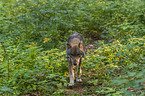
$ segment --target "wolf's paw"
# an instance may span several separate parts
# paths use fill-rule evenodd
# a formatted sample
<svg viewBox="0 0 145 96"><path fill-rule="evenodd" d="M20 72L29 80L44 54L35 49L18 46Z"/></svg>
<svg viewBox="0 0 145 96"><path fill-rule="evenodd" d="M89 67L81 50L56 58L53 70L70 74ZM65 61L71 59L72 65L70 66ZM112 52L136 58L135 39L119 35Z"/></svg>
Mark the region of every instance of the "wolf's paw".
<svg viewBox="0 0 145 96"><path fill-rule="evenodd" d="M76 82L82 82L82 79L76 79Z"/></svg>
<svg viewBox="0 0 145 96"><path fill-rule="evenodd" d="M68 84L68 86L73 86L75 84Z"/></svg>
<svg viewBox="0 0 145 96"><path fill-rule="evenodd" d="M74 83L71 83L67 85L69 86L67 87L71 88L73 88L71 87L75 84Z"/></svg>

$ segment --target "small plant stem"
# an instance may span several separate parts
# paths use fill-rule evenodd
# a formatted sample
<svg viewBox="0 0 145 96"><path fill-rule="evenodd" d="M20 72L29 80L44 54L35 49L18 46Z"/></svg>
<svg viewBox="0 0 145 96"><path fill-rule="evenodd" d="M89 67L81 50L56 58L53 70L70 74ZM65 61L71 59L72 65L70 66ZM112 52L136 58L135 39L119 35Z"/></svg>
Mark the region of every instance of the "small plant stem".
<svg viewBox="0 0 145 96"><path fill-rule="evenodd" d="M9 80L9 60L6 50L5 46L3 42L1 42L3 50L4 50L4 54L3 58L4 56L3 60L5 63L7 59L8 69L8 82Z"/></svg>

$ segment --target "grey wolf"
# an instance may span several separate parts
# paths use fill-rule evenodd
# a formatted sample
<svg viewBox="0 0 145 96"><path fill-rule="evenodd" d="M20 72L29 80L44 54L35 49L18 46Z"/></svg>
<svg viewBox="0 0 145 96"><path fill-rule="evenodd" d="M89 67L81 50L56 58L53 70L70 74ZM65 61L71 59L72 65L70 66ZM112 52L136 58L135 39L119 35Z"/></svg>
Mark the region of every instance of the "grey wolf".
<svg viewBox="0 0 145 96"><path fill-rule="evenodd" d="M73 34L69 36L68 41L66 43L66 56L68 60L68 66L70 78L70 84L67 86L73 86L74 84L74 78L75 80L73 66L76 65L77 67L76 81L79 82L83 81L80 79L80 74L82 73L81 66L82 58L85 57L85 45L82 35L79 33L76 32L74 33Z"/></svg>

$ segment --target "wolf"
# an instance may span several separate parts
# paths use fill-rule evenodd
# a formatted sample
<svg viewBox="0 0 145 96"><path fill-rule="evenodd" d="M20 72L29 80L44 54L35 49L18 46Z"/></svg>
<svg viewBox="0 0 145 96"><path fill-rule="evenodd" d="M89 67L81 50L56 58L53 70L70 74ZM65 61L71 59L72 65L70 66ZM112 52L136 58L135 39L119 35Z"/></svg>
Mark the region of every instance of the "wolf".
<svg viewBox="0 0 145 96"><path fill-rule="evenodd" d="M76 65L77 67L76 81L79 82L83 81L80 79L80 74L82 73L81 66L82 58L86 57L85 56L85 45L84 40L81 34L76 32L71 35L69 37L66 43L66 56L68 60L68 67L70 78L70 84L67 86L73 86L74 84L74 78L75 80L73 66Z"/></svg>

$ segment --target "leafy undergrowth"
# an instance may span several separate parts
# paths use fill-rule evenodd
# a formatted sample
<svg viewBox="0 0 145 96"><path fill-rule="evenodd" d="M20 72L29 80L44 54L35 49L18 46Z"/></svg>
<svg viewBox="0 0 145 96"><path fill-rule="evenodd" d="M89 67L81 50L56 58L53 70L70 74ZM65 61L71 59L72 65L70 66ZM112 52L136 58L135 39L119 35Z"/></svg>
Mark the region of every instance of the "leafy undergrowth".
<svg viewBox="0 0 145 96"><path fill-rule="evenodd" d="M145 1L143 0L102 0L47 0L0 0L0 21L1 19L0 25L0 34L2 39L13 38L14 41L17 36L23 38L24 41L35 41L45 49L45 50L53 48L63 48L66 46L61 46L66 40L70 34L74 31L81 33L86 39L91 38L94 40L101 39L107 39L108 41L112 41L112 39L120 39L124 38L125 39L129 38L133 36L143 36L145 32L145 10L144 5L145 7ZM43 41L45 38L45 44Z"/></svg>
<svg viewBox="0 0 145 96"><path fill-rule="evenodd" d="M14 46L13 42L9 43L2 43L0 51L1 55L0 56L0 94L3 95L22 95L20 96L29 95L69 95L83 95L112 96L110 95L117 96L122 95L127 96L131 96L138 95L143 96L145 93L145 65L145 51L144 53L145 47L145 37L140 38L134 38L128 39L126 43L121 41L115 40L114 42L107 44L101 42L101 46L92 53L88 53L82 64L83 73L82 76L83 82L77 83L71 88L67 88L68 80L68 76L67 61L65 57L65 51L61 51L57 49L47 50L49 51L44 51L34 43L26 44L26 45L22 42L18 42ZM8 64L9 66L9 72L8 69Z"/></svg>
<svg viewBox="0 0 145 96"><path fill-rule="evenodd" d="M145 56L145 25L145 5L144 0L0 0L0 37L0 95L11 96L15 95L18 96L52 95L91 95L104 96L108 95L119 96L119 95L130 96L138 95L143 96L145 93ZM88 50L87 55L83 62L82 66L83 72L82 76L83 82L75 84L71 89L67 87L69 80L67 61L65 57L65 47L66 40L70 34L75 31L80 33L85 37L85 42L89 45L88 41L92 40L99 49ZM95 40L99 40L96 43ZM111 43L106 43L107 42L113 42Z"/></svg>

